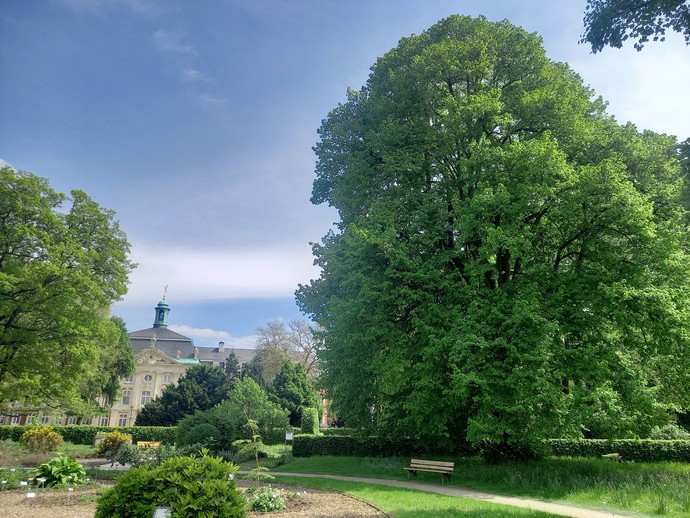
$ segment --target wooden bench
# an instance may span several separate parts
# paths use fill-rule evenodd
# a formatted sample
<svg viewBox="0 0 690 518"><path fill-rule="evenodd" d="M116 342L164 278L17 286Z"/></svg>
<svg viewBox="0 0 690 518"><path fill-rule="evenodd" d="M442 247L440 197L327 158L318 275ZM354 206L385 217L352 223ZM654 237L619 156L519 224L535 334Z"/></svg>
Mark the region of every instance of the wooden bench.
<svg viewBox="0 0 690 518"><path fill-rule="evenodd" d="M138 447L145 449L151 448L156 449L160 448L160 442L150 441L138 441L137 444Z"/></svg>
<svg viewBox="0 0 690 518"><path fill-rule="evenodd" d="M415 477L418 471L436 473L440 473L442 476L442 484L446 477L450 480L452 474L454 469L454 462L435 461L415 459L411 459L410 466L402 468L408 471L408 479L411 472Z"/></svg>

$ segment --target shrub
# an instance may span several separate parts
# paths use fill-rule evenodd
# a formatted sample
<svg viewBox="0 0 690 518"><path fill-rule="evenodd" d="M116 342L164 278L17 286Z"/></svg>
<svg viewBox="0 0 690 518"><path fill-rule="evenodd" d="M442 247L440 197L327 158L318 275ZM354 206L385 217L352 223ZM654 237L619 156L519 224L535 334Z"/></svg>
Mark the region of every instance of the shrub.
<svg viewBox="0 0 690 518"><path fill-rule="evenodd" d="M286 509L286 504L281 490L265 486L260 487L251 487L246 490L246 494L248 498L249 505L251 510L257 512L274 512Z"/></svg>
<svg viewBox="0 0 690 518"><path fill-rule="evenodd" d="M76 485L83 484L86 480L86 472L83 466L75 460L68 456L60 455L40 465L39 467L29 471L29 476L36 478L45 478L44 486L49 487L59 485L72 484Z"/></svg>
<svg viewBox="0 0 690 518"><path fill-rule="evenodd" d="M218 442L213 446L213 450L224 450L229 449L233 441L242 437L242 428L246 420L240 408L230 406L228 403L223 403L207 411L200 411L184 418L177 424L177 446L184 446L192 444L188 440L188 436L193 429L198 426L204 424L208 424L214 426L219 432ZM190 440L195 437L191 436Z"/></svg>
<svg viewBox="0 0 690 518"><path fill-rule="evenodd" d="M302 408L301 429L301 434L310 434L314 435L318 434L319 430L318 412L316 408L306 407Z"/></svg>
<svg viewBox="0 0 690 518"><path fill-rule="evenodd" d="M551 456L589 457L601 457L608 454L617 453L624 461L647 462L661 462L665 461L676 462L690 462L690 440L631 440L627 439L613 440L579 440L555 439L547 441Z"/></svg>
<svg viewBox="0 0 690 518"><path fill-rule="evenodd" d="M668 424L662 427L654 427L650 434L649 439L658 440L690 440L690 432L689 432L677 424Z"/></svg>
<svg viewBox="0 0 690 518"><path fill-rule="evenodd" d="M63 443L63 437L48 426L40 426L42 427L31 428L25 431L21 436L19 442L31 452L43 452L53 451L60 447Z"/></svg>
<svg viewBox="0 0 690 518"><path fill-rule="evenodd" d="M103 455L110 460L114 460L123 444L131 444L132 440L132 435L122 433L116 430L114 430L106 435L100 443L97 452L99 455Z"/></svg>
<svg viewBox="0 0 690 518"><path fill-rule="evenodd" d="M220 459L210 457L205 450L201 457L173 457L163 462L160 466L154 467L147 465L130 469L120 478L115 486L99 497L95 518L150 518L154 513L156 506L171 506L171 516L177 518L194 518L201 516L234 518L246 516L246 504L243 497L236 487L234 476L237 470L235 466Z"/></svg>
<svg viewBox="0 0 690 518"><path fill-rule="evenodd" d="M548 451L548 447L544 444L510 443L498 443L485 441L480 444L480 449L479 453L483 460L489 464L499 464L520 461L538 460L544 457Z"/></svg>
<svg viewBox="0 0 690 518"><path fill-rule="evenodd" d="M183 444L189 445L192 444L200 444L212 450L217 449L221 439L221 434L218 428L209 423L202 423L192 428L185 436Z"/></svg>

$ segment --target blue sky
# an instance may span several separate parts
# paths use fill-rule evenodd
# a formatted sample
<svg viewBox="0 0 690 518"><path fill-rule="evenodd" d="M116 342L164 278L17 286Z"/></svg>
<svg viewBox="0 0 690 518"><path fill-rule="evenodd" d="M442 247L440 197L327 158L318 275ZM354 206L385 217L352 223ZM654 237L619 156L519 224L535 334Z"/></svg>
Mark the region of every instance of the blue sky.
<svg viewBox="0 0 690 518"><path fill-rule="evenodd" d="M317 276L309 243L320 240L338 216L330 209L309 204L315 161L312 150L321 121L345 96L347 87L361 88L373 63L403 37L421 32L441 19L454 13L508 20L542 36L550 59L567 62L606 101L616 120L684 138L690 137L690 104L686 101L690 78L690 49L675 32L665 43L648 44L643 51L608 49L597 55L578 43L586 0L207 0L199 3L180 0L3 0L0 14L0 158L17 168L48 178L56 190L82 189L105 207L114 210L132 245L132 259L140 265L131 277L130 293L112 311L126 319L130 331L150 327L165 284L171 309L170 327L209 347L221 340L238 347L252 346L256 328L272 320L302 318L292 295L297 286Z"/></svg>

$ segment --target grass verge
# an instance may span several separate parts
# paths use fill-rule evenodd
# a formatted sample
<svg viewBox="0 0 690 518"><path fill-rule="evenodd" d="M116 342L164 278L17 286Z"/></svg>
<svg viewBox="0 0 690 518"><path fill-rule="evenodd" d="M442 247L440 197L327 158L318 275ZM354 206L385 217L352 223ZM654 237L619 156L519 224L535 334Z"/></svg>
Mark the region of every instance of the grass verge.
<svg viewBox="0 0 690 518"><path fill-rule="evenodd" d="M332 491L342 492L373 504L396 518L449 518L453 517L496 518L554 518L558 515L525 509L515 508L496 504L411 490L375 485L340 481L336 480L280 476L275 478L282 482Z"/></svg>
<svg viewBox="0 0 690 518"><path fill-rule="evenodd" d="M643 513L648 516L690 517L690 465L677 463L619 463L601 459L586 459L554 458L541 461L500 465L486 465L480 459L452 459L456 464L452 485L471 488L493 493L534 498L614 511ZM409 464L409 458L310 457L298 458L277 468L281 471L301 473L319 473L405 480L407 476L402 468ZM439 483L439 475L420 473L416 479L422 482Z"/></svg>

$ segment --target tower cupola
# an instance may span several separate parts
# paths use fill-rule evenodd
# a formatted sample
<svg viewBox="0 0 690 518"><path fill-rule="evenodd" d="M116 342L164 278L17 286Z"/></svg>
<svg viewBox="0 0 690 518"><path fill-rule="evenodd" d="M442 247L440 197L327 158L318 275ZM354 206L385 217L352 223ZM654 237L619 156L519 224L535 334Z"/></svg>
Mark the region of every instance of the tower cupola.
<svg viewBox="0 0 690 518"><path fill-rule="evenodd" d="M155 318L154 322L153 327L167 327L168 323L168 316L170 309L169 305L164 297L161 301L159 301L155 309Z"/></svg>

